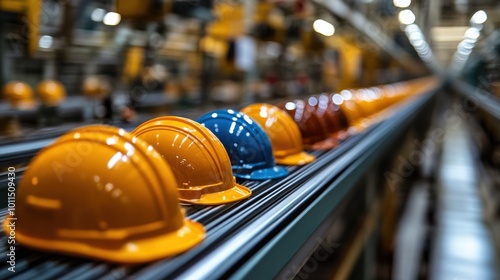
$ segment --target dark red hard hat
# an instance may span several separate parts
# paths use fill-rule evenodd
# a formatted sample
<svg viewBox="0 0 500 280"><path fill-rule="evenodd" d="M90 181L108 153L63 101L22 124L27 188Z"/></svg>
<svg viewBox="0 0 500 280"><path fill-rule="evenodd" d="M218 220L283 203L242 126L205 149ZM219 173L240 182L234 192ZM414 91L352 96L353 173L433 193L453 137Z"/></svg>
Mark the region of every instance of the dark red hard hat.
<svg viewBox="0 0 500 280"><path fill-rule="evenodd" d="M279 104L278 107L287 112L294 120L297 124L301 132L304 145L307 149L319 150L330 149L337 145L337 141L331 138L326 125L324 121L318 117L313 107L307 105L306 101L300 100L290 101Z"/></svg>
<svg viewBox="0 0 500 280"><path fill-rule="evenodd" d="M307 106L311 108L314 112L324 123L330 136L337 138L347 130L348 126L348 122L346 117L340 109L340 102L335 103L332 99L333 95L331 97L327 94L319 94L321 95L312 96L307 99Z"/></svg>

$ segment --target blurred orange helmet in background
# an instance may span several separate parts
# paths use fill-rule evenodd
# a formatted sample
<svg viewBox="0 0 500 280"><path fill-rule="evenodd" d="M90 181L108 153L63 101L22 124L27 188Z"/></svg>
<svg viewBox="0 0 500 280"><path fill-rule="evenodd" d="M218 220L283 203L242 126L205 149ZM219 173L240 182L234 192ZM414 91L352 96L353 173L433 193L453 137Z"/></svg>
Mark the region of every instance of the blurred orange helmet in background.
<svg viewBox="0 0 500 280"><path fill-rule="evenodd" d="M111 90L110 85L106 78L105 78L101 76L90 76L84 80L82 87L83 92L86 97L93 99L97 99L102 98L109 94Z"/></svg>
<svg viewBox="0 0 500 280"><path fill-rule="evenodd" d="M42 102L48 106L55 106L60 104L64 100L66 93L64 86L60 82L52 80L47 80L40 83L37 88L37 92Z"/></svg>
<svg viewBox="0 0 500 280"><path fill-rule="evenodd" d="M333 94L329 97L333 99L338 99L338 95L342 98L337 102L341 102L340 107L340 109L346 117L346 118L348 122L349 126L351 126L355 123L363 118L363 116L361 110L354 100L353 99L353 95L351 91L347 90L343 90L338 94Z"/></svg>
<svg viewBox="0 0 500 280"><path fill-rule="evenodd" d="M33 92L32 88L26 83L18 81L11 81L4 86L3 91L3 96L9 103L13 108L20 109L27 109L33 107L34 103Z"/></svg>

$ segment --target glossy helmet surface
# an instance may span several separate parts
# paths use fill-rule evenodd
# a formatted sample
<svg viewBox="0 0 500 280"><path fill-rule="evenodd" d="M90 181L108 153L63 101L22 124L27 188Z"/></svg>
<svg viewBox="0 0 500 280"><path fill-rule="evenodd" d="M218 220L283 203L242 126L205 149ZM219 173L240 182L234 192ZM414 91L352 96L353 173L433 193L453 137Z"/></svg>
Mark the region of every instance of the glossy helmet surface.
<svg viewBox="0 0 500 280"><path fill-rule="evenodd" d="M182 202L205 205L216 205L238 201L251 196L251 191L247 188L236 183L232 170L229 157L224 147L217 137L208 129L196 122L186 118L171 116L164 116L147 121L135 129L132 134L152 145L168 163L173 170L179 184L178 190Z"/></svg>
<svg viewBox="0 0 500 280"><path fill-rule="evenodd" d="M55 142L41 151L30 163L17 190L17 202L15 215L17 219L15 227L17 240L21 244L38 249L94 258L109 261L123 263L140 263L174 255L187 250L204 240L205 231L202 225L186 219L180 207L176 188L177 182L170 168L156 151L140 140L134 138L122 129L99 125L91 125L74 130L62 136ZM6 232L10 231L10 222L7 215L3 225Z"/></svg>
<svg viewBox="0 0 500 280"><path fill-rule="evenodd" d="M328 94L319 94L321 95L313 96L309 97L307 101L307 106L310 107L319 118L322 119L326 126L328 132L331 136L339 138L343 138L342 134L343 135L348 128L348 124L347 119L343 112L340 109L340 104L342 103L342 99L340 95L334 95L330 97Z"/></svg>
<svg viewBox="0 0 500 280"><path fill-rule="evenodd" d="M356 122L360 121L363 117L363 113L360 108L359 105L357 105L353 95L353 92L349 90L342 90L339 94L342 98L340 106L340 110L343 112L347 119L349 126L353 126ZM332 94L331 96L332 100L338 94Z"/></svg>
<svg viewBox="0 0 500 280"><path fill-rule="evenodd" d="M248 116L240 112L229 109L225 110L215 110L202 115L197 121L214 133L224 146L230 158L234 175L240 178L258 180L280 178L285 176L289 173L285 167L277 166L273 155L271 143L268 136L259 124Z"/></svg>
<svg viewBox="0 0 500 280"><path fill-rule="evenodd" d="M37 92L41 99L43 103L49 106L55 106L61 103L64 99L66 95L66 92L63 85L60 82L52 80L47 80L40 83L37 88Z"/></svg>
<svg viewBox="0 0 500 280"><path fill-rule="evenodd" d="M287 165L303 165L311 162L315 160L314 156L303 151L304 148L299 128L292 118L285 112L277 107L269 104L262 103L258 103L247 106L240 111L247 115L260 124L268 136L272 144L273 152L277 163Z"/></svg>
<svg viewBox="0 0 500 280"><path fill-rule="evenodd" d="M306 105L306 102L302 100L295 100L281 103L277 106L289 114L298 126L300 130L304 144L307 149L320 150L331 149L337 145L337 141L331 138L328 132L326 123L315 114L314 110Z"/></svg>

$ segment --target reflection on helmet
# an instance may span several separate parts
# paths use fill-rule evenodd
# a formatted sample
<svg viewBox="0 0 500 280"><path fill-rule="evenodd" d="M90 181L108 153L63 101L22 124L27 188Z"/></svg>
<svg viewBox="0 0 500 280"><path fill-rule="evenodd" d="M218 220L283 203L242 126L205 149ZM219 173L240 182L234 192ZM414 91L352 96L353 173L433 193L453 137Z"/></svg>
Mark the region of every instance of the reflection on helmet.
<svg viewBox="0 0 500 280"><path fill-rule="evenodd" d="M6 84L3 89L3 95L8 101L12 107L19 109L27 109L33 107L34 103L33 95L33 91L31 87L27 84L23 82L17 81L13 81Z"/></svg>
<svg viewBox="0 0 500 280"><path fill-rule="evenodd" d="M154 149L119 128L96 125L71 131L43 150L31 161L17 191L16 236L21 244L39 249L70 254L123 263L139 263L174 255L187 250L202 241L204 237L204 229L202 225L185 219L178 202L177 183L171 169ZM4 219L4 231L9 232L9 219Z"/></svg>
<svg viewBox="0 0 500 280"><path fill-rule="evenodd" d="M43 103L49 106L55 106L59 104L64 99L66 94L64 87L60 82L51 80L47 80L40 83L37 88L38 95L39 95Z"/></svg>
<svg viewBox="0 0 500 280"><path fill-rule="evenodd" d="M347 119L350 126L351 126L358 121L363 117L362 114L361 110L358 105L357 105L353 99L353 95L351 91L347 90L342 90L340 93L340 97L342 98L342 102L340 104L340 108L341 110L345 115ZM337 97L338 97L338 94L332 94L331 96L332 100Z"/></svg>
<svg viewBox="0 0 500 280"><path fill-rule="evenodd" d="M293 120L286 112L273 105L260 103L247 106L240 111L247 115L260 124L267 134L271 141L274 155L277 163L287 165L302 165L314 161L315 157L303 151L303 145L301 135L296 123Z"/></svg>
<svg viewBox="0 0 500 280"><path fill-rule="evenodd" d="M180 200L187 203L209 205L215 205L233 202L249 197L252 193L249 189L236 183L231 168L231 162L224 147L214 134L198 123L185 118L170 116L166 116L150 120L142 124L131 133L153 146L168 163L176 175L179 186Z"/></svg>
<svg viewBox="0 0 500 280"><path fill-rule="evenodd" d="M331 138L327 131L326 124L316 115L311 107L307 107L305 102L301 100L296 100L294 101L281 103L278 106L289 114L297 124L300 130L306 148L317 150L330 149L337 145L337 141Z"/></svg>
<svg viewBox="0 0 500 280"><path fill-rule="evenodd" d="M370 88L371 89L359 89L354 92L354 100L356 103L363 118L369 117L375 113L379 111L378 104L379 95L378 92Z"/></svg>
<svg viewBox="0 0 500 280"><path fill-rule="evenodd" d="M322 94L317 96L311 96L307 101L307 105L326 125L327 131L332 135L337 135L348 128L348 125L346 117L340 109L340 104L336 104L327 94Z"/></svg>
<svg viewBox="0 0 500 280"><path fill-rule="evenodd" d="M244 114L230 109L226 110L215 110L207 113L200 117L197 121L209 129L214 133L224 146L229 155L231 162L234 175L240 178L260 180L279 178L286 176L289 173L285 167L276 166L271 144L269 138L259 124Z"/></svg>

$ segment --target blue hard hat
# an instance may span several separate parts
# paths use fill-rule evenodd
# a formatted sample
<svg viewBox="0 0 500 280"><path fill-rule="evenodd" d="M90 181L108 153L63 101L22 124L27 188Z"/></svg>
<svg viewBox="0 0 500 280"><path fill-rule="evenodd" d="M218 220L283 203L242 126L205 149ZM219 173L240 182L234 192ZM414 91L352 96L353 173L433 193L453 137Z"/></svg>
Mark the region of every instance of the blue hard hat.
<svg viewBox="0 0 500 280"><path fill-rule="evenodd" d="M281 166L277 166L273 154L270 140L265 132L259 124L245 114L231 109L225 110L214 110L201 116L197 121L210 130L217 136L224 146L230 158L234 176L240 178L256 180L260 180L280 178L288 175L288 170Z"/></svg>

